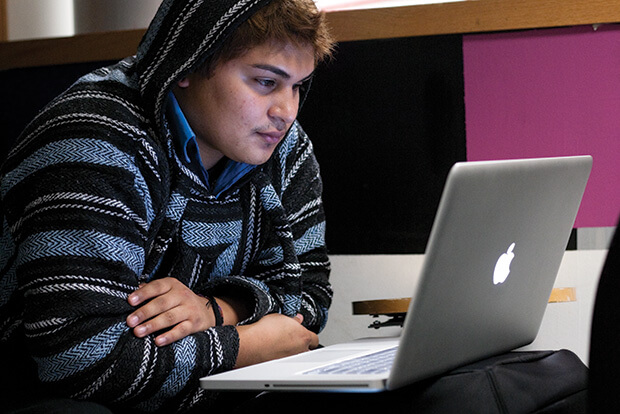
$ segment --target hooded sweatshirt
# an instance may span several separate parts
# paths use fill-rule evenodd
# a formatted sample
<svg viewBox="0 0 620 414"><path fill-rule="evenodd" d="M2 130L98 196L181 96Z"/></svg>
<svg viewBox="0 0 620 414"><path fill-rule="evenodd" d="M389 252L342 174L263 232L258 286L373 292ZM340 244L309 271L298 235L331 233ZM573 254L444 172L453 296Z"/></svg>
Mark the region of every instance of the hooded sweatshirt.
<svg viewBox="0 0 620 414"><path fill-rule="evenodd" d="M215 396L199 388L198 378L233 368L237 358L239 339L235 326L218 326L186 337L168 346L157 347L153 335L138 339L126 323L127 316L135 310L126 300L139 284L166 277L176 277L199 295L232 295L243 298L253 311L245 323L254 323L268 313L303 314L305 327L318 333L325 325L332 294L328 279L329 265L324 239L325 221L321 197L322 185L311 142L296 121L267 163L248 170L224 191L214 194L188 164L171 131L166 110L172 84L202 63L245 20L267 2L252 0L164 0L140 45L136 55L85 76L47 106L25 129L2 167L0 181L2 220L0 259L0 356L4 367L15 365L22 373L23 384L13 379L6 395L50 395L97 401L114 408L130 408L134 412L181 412L211 403Z"/></svg>

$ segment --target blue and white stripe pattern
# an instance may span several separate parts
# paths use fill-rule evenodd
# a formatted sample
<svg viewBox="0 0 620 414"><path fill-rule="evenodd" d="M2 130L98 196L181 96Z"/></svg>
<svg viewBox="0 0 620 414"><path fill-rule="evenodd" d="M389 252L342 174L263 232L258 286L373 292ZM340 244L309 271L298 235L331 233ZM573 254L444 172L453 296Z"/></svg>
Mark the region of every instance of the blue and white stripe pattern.
<svg viewBox="0 0 620 414"><path fill-rule="evenodd" d="M203 292L232 287L250 292L255 299L253 315L245 323L252 323L271 311L291 315L301 312L308 327L318 331L324 326L331 297L327 276L329 267L324 244L324 223L318 170L308 139L297 124L271 160L216 199L190 175L190 170L176 169L178 157L166 158L171 148L147 136L137 140L102 132L102 138L47 138L48 133L32 133L7 162L1 183L4 211L1 254L0 311L6 320L0 327L2 337L10 337L21 322L39 367L38 378L76 398L109 399L111 404L126 404L140 400L139 407L149 411L167 410L172 401L208 401L204 393L197 392L197 377L233 367L237 341L234 327L217 328L190 337L168 348L157 348L151 339L137 340L123 321L132 309L125 300L141 281L172 275ZM66 103L59 97L53 107L79 102L74 91ZM123 102L90 91L88 97L100 96L105 102ZM21 293L26 307L19 309L17 295ZM173 174L181 174L174 185L163 186L172 181ZM79 380L94 377L98 379L83 383ZM92 116L81 121L90 125Z"/></svg>
<svg viewBox="0 0 620 414"><path fill-rule="evenodd" d="M156 347L153 336L138 339L126 325L126 317L135 309L127 303L127 296L142 283L158 278L175 277L200 294L217 294L223 290L254 299L251 316L242 323L252 323L269 313L304 314L304 325L318 333L325 324L332 294L328 279L329 268L324 239L325 229L319 170L309 139L296 123L267 163L257 167L221 194L211 194L177 155L158 99L167 95L172 81L184 71L189 58L195 63L219 46L220 38L268 0L219 0L215 2L196 0L165 0L137 55L85 76L47 106L24 131L0 170L2 229L0 236L0 346L27 343L10 355L0 355L2 362L20 364L26 359L37 362L38 372L26 373L43 381L51 391L67 397L98 400L114 407L164 413L179 412L197 406L208 406L213 397L198 388L198 378L234 367L239 345L235 326L216 327L189 336L169 346Z"/></svg>
<svg viewBox="0 0 620 414"><path fill-rule="evenodd" d="M63 352L49 356L35 358L39 367L39 377L42 381L47 382L56 381L76 375L106 357L116 345L122 333L129 330L126 324L121 323L117 323L104 331L97 334Z"/></svg>

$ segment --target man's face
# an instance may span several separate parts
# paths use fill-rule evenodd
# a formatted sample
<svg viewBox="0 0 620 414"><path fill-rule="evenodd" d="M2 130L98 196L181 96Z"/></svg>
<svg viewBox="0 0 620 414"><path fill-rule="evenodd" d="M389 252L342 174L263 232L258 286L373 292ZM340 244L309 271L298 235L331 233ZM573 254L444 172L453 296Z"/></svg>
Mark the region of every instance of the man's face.
<svg viewBox="0 0 620 414"><path fill-rule="evenodd" d="M196 135L204 168L209 169L225 156L235 161L256 165L266 162L297 116L300 97L300 86L312 73L315 67L312 46L298 47L291 44L267 43L251 49L235 59L218 64L210 78L195 72L178 82L174 92L179 104Z"/></svg>

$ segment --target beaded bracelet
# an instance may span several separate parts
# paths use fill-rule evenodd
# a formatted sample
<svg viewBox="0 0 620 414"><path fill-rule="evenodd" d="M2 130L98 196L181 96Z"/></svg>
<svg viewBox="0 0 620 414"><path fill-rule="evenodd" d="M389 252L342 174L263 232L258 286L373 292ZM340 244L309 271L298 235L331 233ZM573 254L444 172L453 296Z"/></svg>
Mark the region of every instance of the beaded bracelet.
<svg viewBox="0 0 620 414"><path fill-rule="evenodd" d="M208 307L211 306L212 310L213 310L215 318L216 326L221 326L223 325L223 321L222 310L218 303L216 301L214 297L209 295L210 296L206 296L207 300L206 306Z"/></svg>

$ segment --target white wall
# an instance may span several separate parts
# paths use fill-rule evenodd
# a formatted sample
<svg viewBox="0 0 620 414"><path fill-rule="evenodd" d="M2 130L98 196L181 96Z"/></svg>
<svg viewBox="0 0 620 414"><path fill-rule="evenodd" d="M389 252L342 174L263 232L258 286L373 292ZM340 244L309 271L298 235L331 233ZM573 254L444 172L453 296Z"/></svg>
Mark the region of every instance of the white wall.
<svg viewBox="0 0 620 414"><path fill-rule="evenodd" d="M370 316L352 315L352 302L366 300L410 297L424 261L423 255L395 255L357 256L331 256L332 266L331 281L335 292L327 326L320 336L321 343L326 345L362 337L393 335L399 335L400 327L381 328L377 330L368 327L375 319ZM565 348L575 352L586 364L588 360L591 318L596 290L600 273L606 254L606 250L579 250L566 252L554 287L575 287L577 298L576 302L550 303L547 308L538 337L527 349L554 349ZM381 316L380 321L388 319Z"/></svg>
<svg viewBox="0 0 620 414"><path fill-rule="evenodd" d="M21 40L35 38L71 36L74 32L73 17L73 0L7 0L6 4L7 12L8 40Z"/></svg>
<svg viewBox="0 0 620 414"><path fill-rule="evenodd" d="M608 250L578 250L566 252L561 265L555 285L557 287L575 287L577 298L575 302L550 303L547 308L539 334L535 341L524 349L555 349L564 348L572 350L587 364L589 357L589 347L592 313L600 275Z"/></svg>
<svg viewBox="0 0 620 414"><path fill-rule="evenodd" d="M8 34L8 40L21 40L37 38L71 36L75 34L104 31L133 29L147 27L162 0L7 0ZM336 10L356 8L369 8L436 3L442 3L463 0L315 0L318 7L325 10Z"/></svg>
<svg viewBox="0 0 620 414"><path fill-rule="evenodd" d="M139 28L146 28L155 14L162 0L74 0L75 24L76 33L85 33L118 30L125 30Z"/></svg>
<svg viewBox="0 0 620 414"><path fill-rule="evenodd" d="M146 28L154 15L162 0L7 0L8 40L23 40L37 38L71 36L77 34L92 32Z"/></svg>

